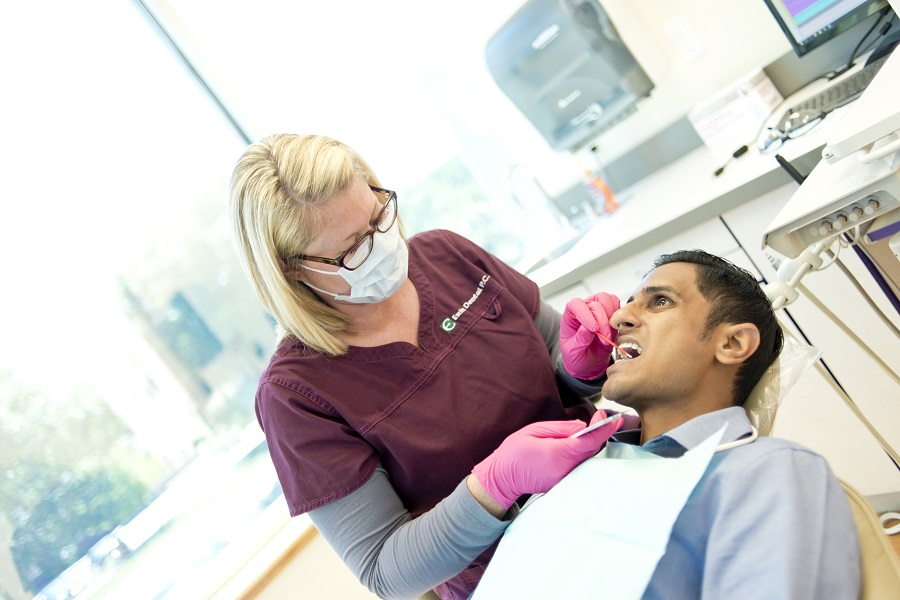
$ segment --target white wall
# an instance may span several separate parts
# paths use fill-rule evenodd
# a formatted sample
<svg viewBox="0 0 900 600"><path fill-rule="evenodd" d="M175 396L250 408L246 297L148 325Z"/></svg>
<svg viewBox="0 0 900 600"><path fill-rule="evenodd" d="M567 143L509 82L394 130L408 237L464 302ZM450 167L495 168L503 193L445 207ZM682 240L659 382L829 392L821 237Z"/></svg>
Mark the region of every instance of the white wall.
<svg viewBox="0 0 900 600"><path fill-rule="evenodd" d="M638 114L627 119L585 146L597 145L602 161L609 162L627 152L686 115L694 105L756 68L767 65L792 49L762 0L600 0L626 44L654 81L655 88L650 97L640 102ZM497 98L482 99L482 109L491 112L494 127L500 129L504 140L514 152L518 161L529 168L552 195L565 190L580 177L577 161L590 165L593 158L586 149L572 155L552 151L517 108L497 87ZM682 54L676 41L692 35L698 52L692 56ZM498 11L493 10L490 27L480 26L485 43L506 18L496 22ZM506 0L508 15L512 15L521 2L517 0ZM681 23L682 29L670 33L669 28Z"/></svg>
<svg viewBox="0 0 900 600"><path fill-rule="evenodd" d="M403 189L458 152L460 145L497 143L496 155L510 153L509 160L527 166L551 194L559 194L581 177L577 156L553 151L516 107L491 80L483 54L488 40L518 9L525 0L460 0L451 4L424 3L396 0L374 3L288 3L272 0L251 3L217 3L212 0L148 0L151 10L160 18L210 85L253 139L273 131L314 131L345 140L366 157L381 176ZM600 0L628 45L657 84L653 96L641 104L640 112L598 139L605 160L614 159L683 116L699 101L747 72L790 51L790 47L762 0ZM666 29L681 17L703 50L695 57L682 56ZM385 84L359 102L361 88L377 83ZM402 121L420 124L403 127L391 107L403 106ZM240 29L244 43L235 44L233 31ZM216 12L216 19L208 19L210 9Z"/></svg>
<svg viewBox="0 0 900 600"><path fill-rule="evenodd" d="M630 10L636 13L644 30L652 39L651 44L661 49L668 62L662 74L653 78L657 88L640 107L639 118L631 118L599 138L600 149L606 161L615 158L686 114L694 105L757 67L763 67L792 49L762 0L601 0L614 20L618 13ZM643 55L643 32L628 27L624 21L619 27L622 37L642 63L649 58ZM678 39L692 39L692 33L696 36L693 41L697 54L683 54Z"/></svg>

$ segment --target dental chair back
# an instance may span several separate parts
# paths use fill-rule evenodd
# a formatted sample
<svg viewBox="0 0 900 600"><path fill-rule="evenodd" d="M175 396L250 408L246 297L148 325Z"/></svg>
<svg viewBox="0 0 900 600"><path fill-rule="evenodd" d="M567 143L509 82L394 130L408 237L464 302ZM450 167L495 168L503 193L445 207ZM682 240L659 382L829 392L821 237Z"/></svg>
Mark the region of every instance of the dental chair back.
<svg viewBox="0 0 900 600"><path fill-rule="evenodd" d="M849 500L858 532L860 547L862 583L860 600L880 600L900 597L900 559L891 544L874 510L862 495L851 486L842 481L841 484Z"/></svg>

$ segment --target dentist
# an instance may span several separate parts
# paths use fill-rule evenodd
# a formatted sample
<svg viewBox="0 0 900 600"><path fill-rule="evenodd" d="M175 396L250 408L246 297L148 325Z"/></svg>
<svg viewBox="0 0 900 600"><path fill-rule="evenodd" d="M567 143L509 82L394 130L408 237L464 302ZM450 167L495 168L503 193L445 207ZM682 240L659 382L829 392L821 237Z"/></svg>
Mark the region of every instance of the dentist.
<svg viewBox="0 0 900 600"><path fill-rule="evenodd" d="M594 364L602 353L578 323L565 330L563 354L574 358L574 371L557 367L560 339L560 316L540 299L538 286L471 242L449 231L429 231L406 240L401 230L396 193L383 187L366 162L345 144L323 136L273 135L247 148L234 169L231 184L232 223L243 265L263 306L284 330L256 393L256 411L292 517L305 512L342 559L369 589L384 598L414 598L433 588L442 599L466 599L477 584L498 539L516 513L519 496L547 491L574 467L595 453L622 424L621 418L577 438L568 437L607 417L588 400L599 391L603 370ZM598 361L609 363L609 350Z"/></svg>

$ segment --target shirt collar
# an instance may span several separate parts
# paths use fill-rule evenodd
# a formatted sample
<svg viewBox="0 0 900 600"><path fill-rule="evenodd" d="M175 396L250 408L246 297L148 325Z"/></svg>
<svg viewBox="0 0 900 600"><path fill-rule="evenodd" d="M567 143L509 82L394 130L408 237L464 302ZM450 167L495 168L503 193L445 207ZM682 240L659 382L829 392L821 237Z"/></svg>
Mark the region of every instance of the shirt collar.
<svg viewBox="0 0 900 600"><path fill-rule="evenodd" d="M645 443L642 447L652 453L670 456L677 456L697 446L726 425L726 429L719 443L727 443L741 438L751 433L752 427L743 407L736 406L700 415ZM616 442L640 445L640 429L617 432L611 439Z"/></svg>

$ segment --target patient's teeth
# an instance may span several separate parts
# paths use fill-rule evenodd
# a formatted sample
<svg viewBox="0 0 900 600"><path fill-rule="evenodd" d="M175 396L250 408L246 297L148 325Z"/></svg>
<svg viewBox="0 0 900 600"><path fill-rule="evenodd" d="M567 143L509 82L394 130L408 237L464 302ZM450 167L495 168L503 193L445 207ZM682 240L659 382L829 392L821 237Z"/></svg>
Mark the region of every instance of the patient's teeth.
<svg viewBox="0 0 900 600"><path fill-rule="evenodd" d="M637 344L630 342L625 342L627 343L620 344L615 353L615 361L635 358L642 354L642 348Z"/></svg>

